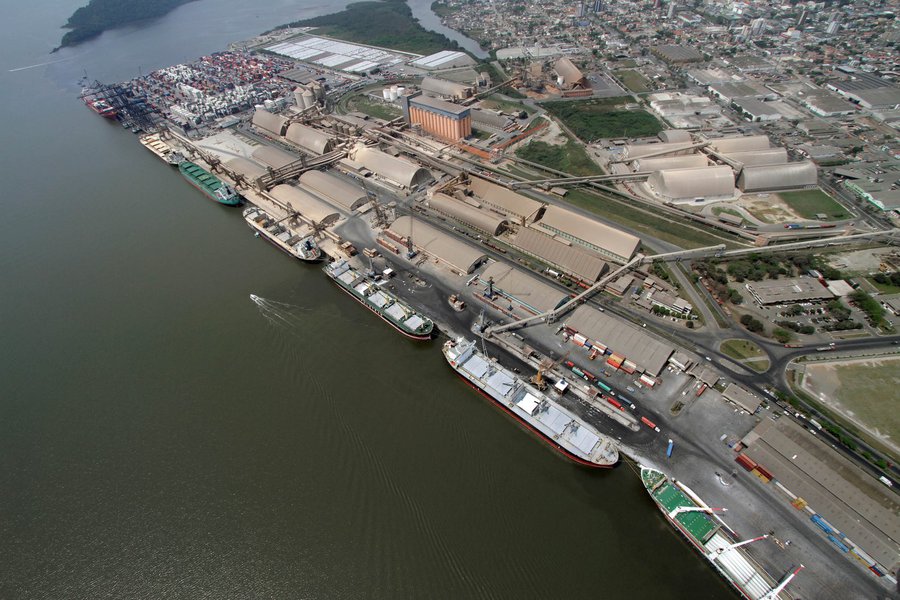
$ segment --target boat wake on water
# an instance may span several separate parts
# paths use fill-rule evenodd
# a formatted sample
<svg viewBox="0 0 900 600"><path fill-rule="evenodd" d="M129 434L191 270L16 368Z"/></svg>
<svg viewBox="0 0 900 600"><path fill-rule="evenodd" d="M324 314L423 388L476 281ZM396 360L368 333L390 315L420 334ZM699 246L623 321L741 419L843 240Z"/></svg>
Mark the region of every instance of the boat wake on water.
<svg viewBox="0 0 900 600"><path fill-rule="evenodd" d="M298 330L302 327L301 317L296 313L302 313L309 312L311 309L291 304L267 299L254 294L250 294L250 298L258 307L261 315L271 324L280 328L287 328L291 330Z"/></svg>

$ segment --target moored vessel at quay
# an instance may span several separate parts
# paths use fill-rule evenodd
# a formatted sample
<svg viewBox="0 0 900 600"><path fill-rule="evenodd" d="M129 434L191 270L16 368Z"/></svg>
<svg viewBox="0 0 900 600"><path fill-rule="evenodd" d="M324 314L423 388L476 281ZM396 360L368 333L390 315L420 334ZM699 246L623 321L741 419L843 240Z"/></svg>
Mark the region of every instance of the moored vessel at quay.
<svg viewBox="0 0 900 600"><path fill-rule="evenodd" d="M617 463L619 456L616 444L545 393L530 384L510 370L503 367L478 350L476 342L461 339L447 341L443 347L444 356L456 373L477 390L511 415L572 461L589 467L609 468Z"/></svg>
<svg viewBox="0 0 900 600"><path fill-rule="evenodd" d="M715 509L708 507L695 493L682 483L670 478L658 470L641 465L640 472L643 485L666 518L742 597L748 600L788 600L793 597L784 590L803 565L790 573L778 583L747 554L743 546L764 539L767 535L736 543L735 538L723 521L714 516Z"/></svg>
<svg viewBox="0 0 900 600"><path fill-rule="evenodd" d="M202 192L210 199L227 206L238 206L243 202L243 198L230 186L198 165L190 161L184 161L179 164L179 170L184 177L193 185Z"/></svg>
<svg viewBox="0 0 900 600"><path fill-rule="evenodd" d="M260 236L287 254L304 262L319 262L323 257L323 253L316 243L312 235L300 236L293 233L285 226L260 208L252 205L243 211L243 216L250 227Z"/></svg>
<svg viewBox="0 0 900 600"><path fill-rule="evenodd" d="M434 328L433 321L402 302L392 294L385 290L372 278L351 267L346 260L339 260L325 266L323 270L340 288L405 336L418 340L427 340L431 338Z"/></svg>
<svg viewBox="0 0 900 600"><path fill-rule="evenodd" d="M146 134L139 138L140 143L163 161L172 166L177 166L185 160L183 156L162 140L159 134Z"/></svg>
<svg viewBox="0 0 900 600"><path fill-rule="evenodd" d="M117 119L118 113L105 99L90 99L86 97L84 99L85 104L93 111L104 118L111 119Z"/></svg>

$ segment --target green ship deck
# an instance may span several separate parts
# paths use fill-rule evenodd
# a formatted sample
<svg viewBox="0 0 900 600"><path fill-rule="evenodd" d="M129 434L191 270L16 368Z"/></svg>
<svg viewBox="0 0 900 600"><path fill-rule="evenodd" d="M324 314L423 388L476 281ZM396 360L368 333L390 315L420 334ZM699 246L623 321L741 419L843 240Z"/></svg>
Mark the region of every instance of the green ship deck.
<svg viewBox="0 0 900 600"><path fill-rule="evenodd" d="M683 491L666 478L664 474L657 471L644 470L642 474L642 479L645 486L657 502L662 506L666 513L670 513L678 507L693 507L698 506ZM700 543L705 543L708 539L718 528L718 524L705 513L695 512L685 512L676 516L675 520L696 540Z"/></svg>

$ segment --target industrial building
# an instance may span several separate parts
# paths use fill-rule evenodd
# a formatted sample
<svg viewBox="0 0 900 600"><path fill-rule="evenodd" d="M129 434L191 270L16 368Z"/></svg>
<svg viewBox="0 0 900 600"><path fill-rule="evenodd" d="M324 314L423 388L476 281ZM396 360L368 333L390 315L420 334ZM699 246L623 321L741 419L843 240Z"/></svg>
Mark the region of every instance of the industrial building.
<svg viewBox="0 0 900 600"><path fill-rule="evenodd" d="M430 208L439 213L492 236L498 235L507 228L508 222L505 218L495 213L483 210L440 192L432 195L428 202Z"/></svg>
<svg viewBox="0 0 900 600"><path fill-rule="evenodd" d="M834 544L836 552L846 552L878 575L896 575L900 562L900 520L896 517L900 509L895 494L823 440L807 432L800 423L784 416L776 421L766 417L742 439L743 452L738 461L745 468L752 468L763 475L762 482L775 481L775 487L795 509L803 512L821 530L821 534Z"/></svg>
<svg viewBox="0 0 900 600"><path fill-rule="evenodd" d="M257 109L254 113L251 123L253 127L265 134L271 136L283 136L288 124L288 119L280 115L277 115L264 109Z"/></svg>
<svg viewBox="0 0 900 600"><path fill-rule="evenodd" d="M554 70L557 76L557 84L560 89L567 90L571 90L580 87L587 87L587 80L583 73L574 64L568 57L561 57L554 65Z"/></svg>
<svg viewBox="0 0 900 600"><path fill-rule="evenodd" d="M426 169L405 159L393 156L370 146L357 145L351 153L351 160L380 177L402 188L412 188L426 184L434 179L431 173Z"/></svg>
<svg viewBox="0 0 900 600"><path fill-rule="evenodd" d="M319 155L327 153L334 149L334 141L332 137L323 132L299 123L292 123L288 126L284 136L286 140L311 153Z"/></svg>
<svg viewBox="0 0 900 600"><path fill-rule="evenodd" d="M229 170L248 180L255 180L267 173L267 169L252 161L239 155L224 162L224 166Z"/></svg>
<svg viewBox="0 0 900 600"><path fill-rule="evenodd" d="M472 131L472 120L469 107L459 105L416 93L411 95L405 95L400 98L406 122L412 125L420 125L424 131L440 139L451 142L455 142L471 135Z"/></svg>
<svg viewBox="0 0 900 600"><path fill-rule="evenodd" d="M261 164L275 169L279 169L283 167L299 160L299 157L273 146L260 145L253 150L251 155L252 159Z"/></svg>
<svg viewBox="0 0 900 600"><path fill-rule="evenodd" d="M421 220L416 220L409 216L400 216L388 227L394 238L399 237L406 240L411 240L413 247L420 252L445 265L455 272L462 274L470 274L487 259L486 255L478 249L436 228Z"/></svg>
<svg viewBox="0 0 900 600"><path fill-rule="evenodd" d="M330 226L339 221L340 215L327 203L308 192L287 184L276 185L268 194L282 205L301 214L305 218L322 226Z"/></svg>
<svg viewBox="0 0 900 600"><path fill-rule="evenodd" d="M679 156L668 156L648 158L642 158L634 161L632 164L635 171L648 172L676 169L701 168L709 166L709 162L705 154L694 154Z"/></svg>
<svg viewBox="0 0 900 600"><path fill-rule="evenodd" d="M548 206L540 220L530 226L550 236L557 236L562 239L585 247L617 262L624 263L629 261L634 255L640 243L640 239L634 236L567 209L556 206Z"/></svg>
<svg viewBox="0 0 900 600"><path fill-rule="evenodd" d="M788 156L787 149L783 147L769 148L771 149L740 152L723 153L723 156L731 160L739 162L746 167L762 165L768 165L783 164L788 162Z"/></svg>
<svg viewBox="0 0 900 600"><path fill-rule="evenodd" d="M868 109L879 108L896 108L900 103L900 89L894 83L872 74L861 72L855 72L848 80L831 82L827 83L828 88L847 98L854 103Z"/></svg>
<svg viewBox="0 0 900 600"><path fill-rule="evenodd" d="M565 317L565 326L586 336L595 348L602 349L612 353L607 362L612 361L611 365L630 371L642 372L655 378L662 371L674 350L671 346L658 340L641 328L603 313L588 305L581 305Z"/></svg>
<svg viewBox="0 0 900 600"><path fill-rule="evenodd" d="M473 90L472 86L434 77L424 77L419 87L425 95L440 98L458 100L468 98L472 96Z"/></svg>
<svg viewBox="0 0 900 600"><path fill-rule="evenodd" d="M851 114L855 113L857 109L850 103L838 96L829 92L822 90L823 91L814 92L807 94L803 100L803 106L816 115L822 117L832 117Z"/></svg>
<svg viewBox="0 0 900 600"><path fill-rule="evenodd" d="M810 188L817 186L818 174L816 165L811 161L801 161L774 165L748 166L743 169L737 181L738 186L744 193Z"/></svg>
<svg viewBox="0 0 900 600"><path fill-rule="evenodd" d="M751 82L723 82L713 84L708 87L711 94L725 102L732 102L741 99L755 98L759 100L769 97L776 97L777 95L763 85Z"/></svg>
<svg viewBox="0 0 900 600"><path fill-rule="evenodd" d="M655 172L648 178L648 186L661 198L667 201L678 203L707 201L719 199L733 198L735 194L734 174L730 166L714 166L708 167L663 170Z"/></svg>
<svg viewBox="0 0 900 600"><path fill-rule="evenodd" d="M658 137L662 142L669 143L692 143L692 138L690 133L686 131L669 129L661 131L658 135Z"/></svg>
<svg viewBox="0 0 900 600"><path fill-rule="evenodd" d="M779 120L784 116L781 112L776 109L777 104L773 102L766 102L754 97L747 97L745 98L737 98L732 101L733 106L748 119L752 122L767 122Z"/></svg>
<svg viewBox="0 0 900 600"><path fill-rule="evenodd" d="M427 70L434 70L455 68L474 65L475 61L467 54L463 52L457 51L444 50L430 55L419 58L409 63L412 66Z"/></svg>
<svg viewBox="0 0 900 600"><path fill-rule="evenodd" d="M521 225L533 222L542 216L544 208L544 204L515 192L485 179L473 176L469 179L468 188L486 207L500 214L508 217L512 221Z"/></svg>
<svg viewBox="0 0 900 600"><path fill-rule="evenodd" d="M555 269L588 284L592 284L609 270L609 264L593 253L578 246L564 243L558 239L546 235L532 228L520 228L516 234L508 240L510 244L525 253L549 265Z"/></svg>
<svg viewBox="0 0 900 600"><path fill-rule="evenodd" d="M754 395L744 388L736 383L730 382L722 393L723 398L731 402L751 414L755 414L762 402L760 398Z"/></svg>
<svg viewBox="0 0 900 600"><path fill-rule="evenodd" d="M302 186L311 190L320 196L348 212L353 212L366 204L369 200L365 190L332 174L317 170L311 170L304 173L299 177L299 181Z"/></svg>
<svg viewBox="0 0 900 600"><path fill-rule="evenodd" d="M693 154L694 150L691 146L691 142L687 142L679 143L662 143L640 144L634 145L630 144L624 145L624 153L626 158L633 159L644 157L671 156L677 156Z"/></svg>
<svg viewBox="0 0 900 600"><path fill-rule="evenodd" d="M792 304L802 302L819 302L833 299L834 295L816 279L809 277L799 277L797 278L759 281L746 283L745 287L757 303L761 306Z"/></svg>
<svg viewBox="0 0 900 600"><path fill-rule="evenodd" d="M493 262L479 276L479 282L485 289L485 297L498 307L517 316L540 314L554 309L565 303L569 298L567 294L523 271L506 263Z"/></svg>
<svg viewBox="0 0 900 600"><path fill-rule="evenodd" d="M768 136L764 135L753 135L749 136L742 136L715 138L709 140L711 148L720 153L748 152L749 151L766 150L772 147Z"/></svg>

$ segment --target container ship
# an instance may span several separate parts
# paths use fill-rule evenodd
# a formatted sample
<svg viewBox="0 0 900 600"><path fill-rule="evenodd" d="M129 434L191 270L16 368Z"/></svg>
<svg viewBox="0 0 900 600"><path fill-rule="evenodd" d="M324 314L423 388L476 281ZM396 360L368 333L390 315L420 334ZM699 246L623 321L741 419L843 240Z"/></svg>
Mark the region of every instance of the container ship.
<svg viewBox="0 0 900 600"><path fill-rule="evenodd" d="M580 418L562 406L548 395L529 384L511 371L501 366L479 351L475 341L459 340L444 343L443 353L450 366L468 383L570 460L582 465L598 468L609 468L617 463L619 456L618 449L611 439L601 434Z"/></svg>
<svg viewBox="0 0 900 600"><path fill-rule="evenodd" d="M161 139L159 134L150 134L139 137L139 140L141 144L166 163L173 166L177 166L184 161L184 157Z"/></svg>
<svg viewBox="0 0 900 600"><path fill-rule="evenodd" d="M278 221L260 208L254 206L244 209L243 215L247 223L257 234L288 255L305 262L318 262L323 258L323 254L312 236L299 236L294 234Z"/></svg>
<svg viewBox="0 0 900 600"><path fill-rule="evenodd" d="M640 465L640 472L643 485L666 518L741 596L748 600L789 600L793 597L784 590L803 565L789 573L780 583L776 583L772 577L747 554L743 546L764 539L767 535L736 543L735 537L725 524L713 513L723 510L710 508L691 490L683 483L670 479L663 473L655 469Z"/></svg>
<svg viewBox="0 0 900 600"><path fill-rule="evenodd" d="M340 288L405 336L418 340L430 340L434 327L432 320L410 308L380 286L372 278L354 269L344 259L325 265L323 270Z"/></svg>
<svg viewBox="0 0 900 600"><path fill-rule="evenodd" d="M178 165L181 173L189 182L202 192L210 199L227 206L238 206L243 202L243 198L230 186L220 180L198 165L190 161L183 161Z"/></svg>
<svg viewBox="0 0 900 600"><path fill-rule="evenodd" d="M116 119L118 115L117 111L106 100L100 99L92 99L84 98L85 104L93 111L103 117L109 119Z"/></svg>

